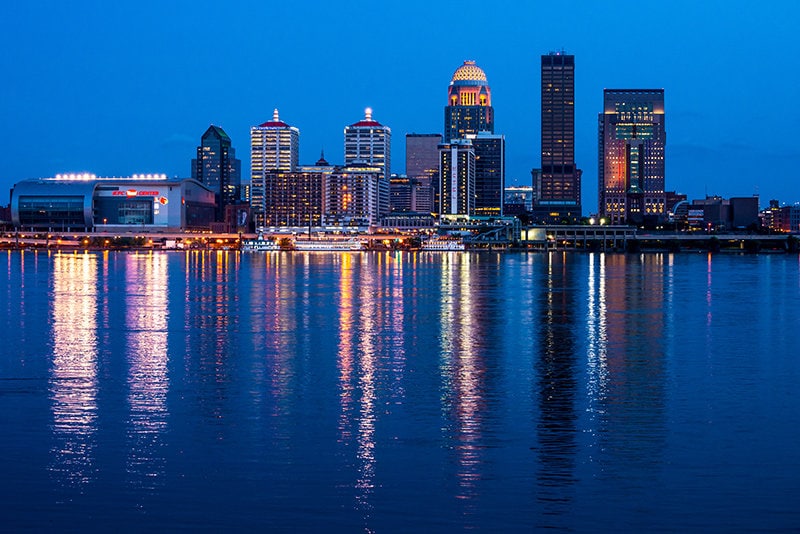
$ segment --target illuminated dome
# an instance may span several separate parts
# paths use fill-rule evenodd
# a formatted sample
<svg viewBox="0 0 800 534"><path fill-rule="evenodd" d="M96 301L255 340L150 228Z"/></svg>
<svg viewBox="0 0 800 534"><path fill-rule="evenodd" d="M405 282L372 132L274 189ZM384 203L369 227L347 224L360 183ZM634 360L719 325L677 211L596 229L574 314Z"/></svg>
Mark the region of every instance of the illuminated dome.
<svg viewBox="0 0 800 534"><path fill-rule="evenodd" d="M451 84L464 85L485 85L489 83L483 70L476 65L475 61L470 60L466 60L454 73L452 77Z"/></svg>
<svg viewBox="0 0 800 534"><path fill-rule="evenodd" d="M482 69L476 65L475 61L470 60L466 60L454 73L448 87L448 106L491 106L491 93L486 75Z"/></svg>

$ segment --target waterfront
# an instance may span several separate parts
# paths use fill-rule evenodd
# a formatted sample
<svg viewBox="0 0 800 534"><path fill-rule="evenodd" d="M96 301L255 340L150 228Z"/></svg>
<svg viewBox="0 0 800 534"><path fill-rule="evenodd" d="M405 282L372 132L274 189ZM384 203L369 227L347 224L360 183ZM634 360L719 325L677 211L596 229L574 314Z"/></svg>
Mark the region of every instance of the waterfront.
<svg viewBox="0 0 800 534"><path fill-rule="evenodd" d="M795 448L800 409L795 390L800 378L797 343L800 320L800 266L797 255L491 253L290 253L244 254L223 251L63 253L7 251L0 256L6 280L0 298L4 350L0 365L2 508L6 529L186 529L394 531L470 529L520 531L551 527L581 530L743 530L800 528L800 459Z"/></svg>

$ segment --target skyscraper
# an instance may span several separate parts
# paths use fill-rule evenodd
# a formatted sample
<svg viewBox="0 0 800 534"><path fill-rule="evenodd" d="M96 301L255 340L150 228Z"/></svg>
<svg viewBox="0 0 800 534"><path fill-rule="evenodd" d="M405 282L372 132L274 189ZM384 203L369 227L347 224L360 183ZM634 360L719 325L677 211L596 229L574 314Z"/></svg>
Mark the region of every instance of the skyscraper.
<svg viewBox="0 0 800 534"><path fill-rule="evenodd" d="M214 192L216 204L215 220L223 221L226 206L234 204L238 200L241 183L241 161L235 157L235 150L232 146L230 138L223 129L217 126L211 125L201 137L201 144L197 147L196 158L192 159L191 177L205 185Z"/></svg>
<svg viewBox="0 0 800 534"><path fill-rule="evenodd" d="M466 60L454 73L448 88L448 103L445 108L444 129L444 143L454 139L464 138L467 134L476 134L481 131L494 133L494 115L491 100L491 91L484 71L474 61Z"/></svg>
<svg viewBox="0 0 800 534"><path fill-rule="evenodd" d="M299 159L299 130L280 120L278 110L275 108L272 120L251 128L251 153L252 175L260 174L274 170L295 172Z"/></svg>
<svg viewBox="0 0 800 534"><path fill-rule="evenodd" d="M438 145L442 143L442 136L439 134L418 134L412 133L406 135L406 177L419 180L423 184L431 185L437 180L438 176L439 156Z"/></svg>
<svg viewBox="0 0 800 534"><path fill-rule="evenodd" d="M466 137L471 141L475 152L475 178L474 201L474 214L481 216L503 216L505 178L505 136L493 134L486 132L480 132L476 134L470 134Z"/></svg>
<svg viewBox="0 0 800 534"><path fill-rule="evenodd" d="M470 139L455 139L448 143L444 143L439 146L440 158L440 198L438 210L440 216L457 215L473 215L475 206L475 150Z"/></svg>
<svg viewBox="0 0 800 534"><path fill-rule="evenodd" d="M377 188L379 212L381 216L389 213L389 190L391 167L391 129L372 119L372 108L366 108L364 119L348 126L344 129L345 147L345 166L356 165L375 167L380 169L382 175Z"/></svg>
<svg viewBox="0 0 800 534"><path fill-rule="evenodd" d="M437 210L435 200L439 182L439 151L438 147L442 142L442 134L406 134L406 174L408 182L414 192L415 201L413 211L432 212Z"/></svg>
<svg viewBox="0 0 800 534"><path fill-rule="evenodd" d="M581 217L581 171L575 167L574 149L575 145L574 120L574 56L552 52L541 57L541 179L537 189L537 196L534 208L536 218L550 222L574 221Z"/></svg>
<svg viewBox="0 0 800 534"><path fill-rule="evenodd" d="M604 111L599 116L599 160L598 164L599 204L599 214L613 224L638 224L662 221L666 213L664 152L666 139L664 115L664 89L605 89L604 94Z"/></svg>

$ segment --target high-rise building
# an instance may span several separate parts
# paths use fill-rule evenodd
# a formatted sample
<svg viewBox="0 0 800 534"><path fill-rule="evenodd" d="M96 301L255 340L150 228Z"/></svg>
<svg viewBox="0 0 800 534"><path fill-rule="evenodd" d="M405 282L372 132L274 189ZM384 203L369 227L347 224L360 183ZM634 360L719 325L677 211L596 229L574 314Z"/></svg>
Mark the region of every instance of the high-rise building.
<svg viewBox="0 0 800 534"><path fill-rule="evenodd" d="M474 214L481 216L503 216L505 178L505 137L501 135L491 134L487 132L480 132L476 134L470 134L466 137L471 140L475 153L475 167Z"/></svg>
<svg viewBox="0 0 800 534"><path fill-rule="evenodd" d="M581 171L575 166L574 89L574 55L552 52L541 57L541 173L534 210L536 218L550 222L574 222L581 217Z"/></svg>
<svg viewBox="0 0 800 534"><path fill-rule="evenodd" d="M318 226L322 225L324 173L318 172L308 172L271 170L254 177L251 186L251 213L256 229L268 227L303 227Z"/></svg>
<svg viewBox="0 0 800 534"><path fill-rule="evenodd" d="M494 115L491 100L491 91L484 71L473 61L468 60L454 72L448 88L448 103L445 108L444 129L444 142L446 143L453 139L460 139L469 134L476 134L482 131L494 133Z"/></svg>
<svg viewBox="0 0 800 534"><path fill-rule="evenodd" d="M201 137L201 142L196 151L196 158L192 159L191 177L205 185L215 193L216 209L215 219L219 221L223 220L226 206L235 204L240 196L241 178L241 161L235 157L235 150L232 146L231 139L221 127L211 125Z"/></svg>
<svg viewBox="0 0 800 534"><path fill-rule="evenodd" d="M411 179L419 180L423 185L432 185L437 181L439 168L439 154L438 145L442 143L442 136L439 134L418 134L412 133L406 135L406 176Z"/></svg>
<svg viewBox="0 0 800 534"><path fill-rule="evenodd" d="M345 166L355 165L377 167L381 172L381 178L377 189L379 212L381 216L389 213L389 189L391 169L391 129L374 120L372 116L372 108L366 108L364 119L348 126L344 129L345 147Z"/></svg>
<svg viewBox="0 0 800 534"><path fill-rule="evenodd" d="M272 120L251 128L251 172L253 176L275 170L294 172L297 167L299 159L299 129L280 120L278 110L275 108Z"/></svg>
<svg viewBox="0 0 800 534"><path fill-rule="evenodd" d="M377 167L359 164L355 164L338 167L326 177L324 188L324 225L331 225L359 227L368 227L380 224L379 201L378 189L383 180L382 169Z"/></svg>
<svg viewBox="0 0 800 534"><path fill-rule="evenodd" d="M409 212L430 213L434 211L432 194L434 189L429 185L423 185L420 180L402 175L393 174L390 183L390 212ZM438 165L437 167L437 177L438 175Z"/></svg>
<svg viewBox="0 0 800 534"><path fill-rule="evenodd" d="M604 94L604 111L599 116L599 160L598 164L599 204L599 215L612 224L638 224L662 221L666 215L665 180L665 167L664 156L666 139L664 109L664 89L605 89Z"/></svg>
<svg viewBox="0 0 800 534"><path fill-rule="evenodd" d="M440 216L457 215L473 215L475 206L475 150L470 139L454 139L448 143L444 143L439 146L440 158L440 194L438 211Z"/></svg>
<svg viewBox="0 0 800 534"><path fill-rule="evenodd" d="M442 142L441 134L413 134L406 134L406 175L408 179L408 184L414 195L413 207L410 211L431 212L437 210L435 201L439 182L439 151L438 147Z"/></svg>

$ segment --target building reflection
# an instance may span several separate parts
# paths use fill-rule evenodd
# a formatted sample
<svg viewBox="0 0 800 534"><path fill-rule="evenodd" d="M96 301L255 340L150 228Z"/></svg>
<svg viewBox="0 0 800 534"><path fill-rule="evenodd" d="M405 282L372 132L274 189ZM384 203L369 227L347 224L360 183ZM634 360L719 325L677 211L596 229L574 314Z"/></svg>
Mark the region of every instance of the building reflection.
<svg viewBox="0 0 800 534"><path fill-rule="evenodd" d="M53 255L53 269L51 279L51 336L53 349L49 388L52 417L52 430L54 441L51 452L52 462L50 469L59 482L67 486L81 486L96 478L97 470L95 457L97 425L98 362L97 329L97 256L93 254L59 254Z"/></svg>
<svg viewBox="0 0 800 534"><path fill-rule="evenodd" d="M151 488L162 484L165 462L163 437L166 430L168 417L167 398L169 387L167 342L168 298L168 254L127 254L125 258L125 269L126 295L125 299L126 349L128 368L127 378L129 415L127 423L127 433L129 449L126 467L132 483L137 486Z"/></svg>
<svg viewBox="0 0 800 534"><path fill-rule="evenodd" d="M479 486L486 460L484 456L487 446L486 424L489 381L486 360L490 352L498 354L497 340L491 334L495 317L493 308L485 301L476 299L476 294L491 295L493 290L486 286L478 293L473 286L496 282L496 273L485 274L481 262L492 260L477 254L444 253L441 257L439 319L440 324L439 345L443 416L446 422L446 437L455 453L457 490L455 497L463 503L463 516L470 516L478 511Z"/></svg>
<svg viewBox="0 0 800 534"><path fill-rule="evenodd" d="M650 489L653 472L661 462L665 437L665 393L666 353L665 338L672 334L664 329L672 312L670 296L672 292L671 256L652 254L636 256L612 254L592 258L593 272L589 281L590 322L588 356L591 434L596 452L591 459L602 478L605 465L626 465L629 476L626 482L636 490Z"/></svg>
<svg viewBox="0 0 800 534"><path fill-rule="evenodd" d="M576 340L577 331L576 316L576 284L575 261L565 252L549 252L547 257L539 301L539 318L535 341L538 351L535 363L537 381L535 385L535 397L538 402L539 419L536 425L538 445L537 499L545 510L542 516L557 523L538 525L544 528L557 526L559 518L565 518L572 508L572 489L576 481L577 424L576 399L578 395Z"/></svg>
<svg viewBox="0 0 800 534"><path fill-rule="evenodd" d="M338 345L337 350L340 410L338 429L340 446L354 470L355 508L361 511L364 528L370 530L378 455L376 433L380 415L391 406L402 403L403 392L402 379L406 356L403 342L404 296L402 272L403 265L389 254L341 254L338 266Z"/></svg>
<svg viewBox="0 0 800 534"><path fill-rule="evenodd" d="M239 331L240 314L233 312L240 306L238 290L240 283L239 254L224 250L204 251L185 251L184 287L185 291L183 302L173 304L171 308L176 309L182 306L184 310L178 316L182 321L186 350L183 356L185 372L197 395L198 406L204 419L211 421L223 421L226 417L232 393L229 388L234 379L231 359L238 352L232 349L236 343L236 336ZM209 425L205 430L217 432L216 439L224 439L225 425ZM204 350L195 350L198 345Z"/></svg>
<svg viewBox="0 0 800 534"><path fill-rule="evenodd" d="M346 449L355 447L355 466L356 470L355 491L356 506L362 513L362 520L368 526L373 506L371 500L374 493L374 484L376 457L375 429L376 425L377 351L376 340L379 336L380 315L376 307L378 299L375 284L380 275L371 268L358 269L359 279L355 279L356 262L360 262L363 257L346 254L341 257L339 280L339 340L338 351L340 394L339 440Z"/></svg>

